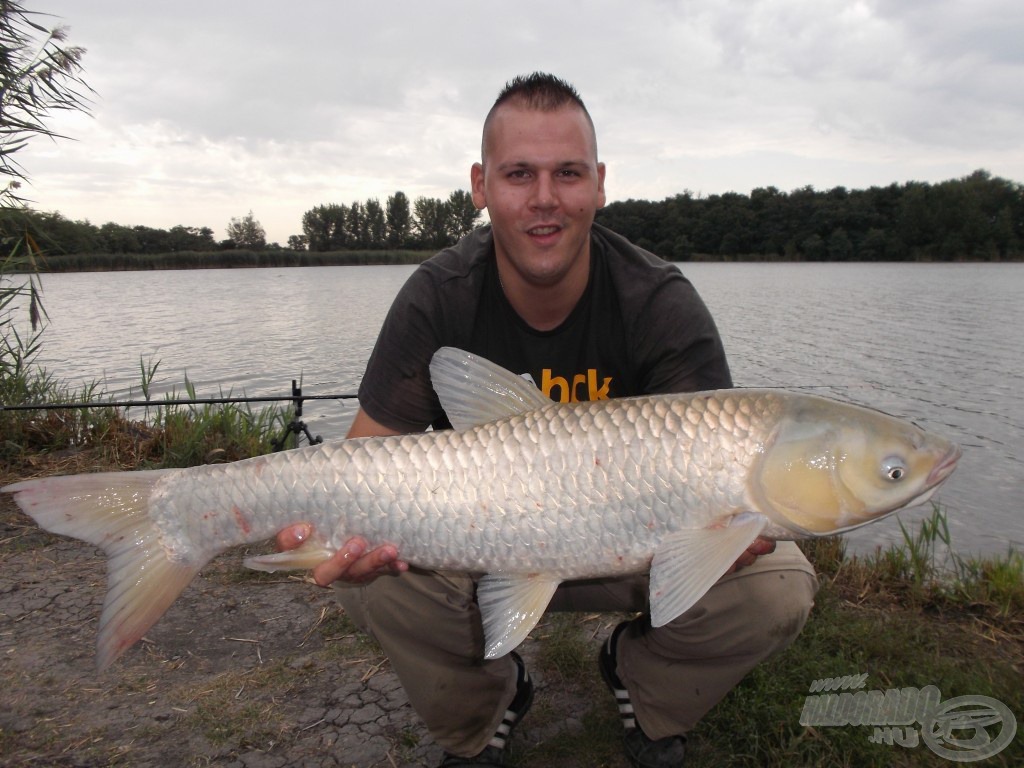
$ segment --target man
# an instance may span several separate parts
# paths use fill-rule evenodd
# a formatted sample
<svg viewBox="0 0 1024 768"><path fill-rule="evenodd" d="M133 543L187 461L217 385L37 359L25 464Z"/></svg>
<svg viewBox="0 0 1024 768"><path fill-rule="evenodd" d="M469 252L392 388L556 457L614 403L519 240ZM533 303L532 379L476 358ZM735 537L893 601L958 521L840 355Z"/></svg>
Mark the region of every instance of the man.
<svg viewBox="0 0 1024 768"><path fill-rule="evenodd" d="M488 210L491 222L421 265L392 304L359 389L360 407L348 437L396 434L448 426L429 379L428 362L440 346L460 347L530 377L553 399L566 401L730 387L731 379L718 333L703 302L678 270L594 223L595 211L605 204L605 166L598 161L594 124L574 89L559 79L540 73L512 81L502 92L484 123L481 161L471 168L473 202ZM696 606L668 625L654 630L645 616L618 626L602 649L598 664L622 712L627 756L635 766L677 766L682 764L686 732L758 662L789 644L804 625L816 586L812 569L793 544L758 540ZM313 572L317 583L346 582L357 587L339 590L339 599L353 619L382 644L414 707L446 754L441 766L502 766L509 733L530 706L534 687L516 654L485 661L473 575L429 572L409 567L391 544L368 551L366 541L355 538ZM552 610L646 611L646 576L564 584L552 599ZM296 526L279 534L279 547L292 548L310 534L309 526Z"/></svg>

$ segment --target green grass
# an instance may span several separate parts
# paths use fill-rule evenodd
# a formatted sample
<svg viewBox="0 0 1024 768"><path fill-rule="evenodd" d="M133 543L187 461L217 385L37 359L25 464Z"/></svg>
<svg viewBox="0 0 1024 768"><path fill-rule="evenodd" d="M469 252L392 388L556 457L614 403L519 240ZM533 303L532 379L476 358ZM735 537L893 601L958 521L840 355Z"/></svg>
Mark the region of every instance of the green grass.
<svg viewBox="0 0 1024 768"><path fill-rule="evenodd" d="M767 766L932 766L945 763L921 741L915 748L871 742L872 726L802 726L799 719L813 682L828 677L867 674L864 691L936 685L943 700L962 695L985 695L1003 702L1020 719L1024 714L1024 621L1020 618L1024 591L1024 562L1018 552L995 558L966 558L944 551L950 544L944 513L936 507L917 532L904 529L904 541L866 557L848 556L839 537L802 543L819 573L822 584L806 628L790 648L756 668L700 722L689 738L689 766L700 768ZM537 661L551 686L571 691L572 698L591 702L576 725L561 729L532 748L516 751L516 766L531 768L548 765L625 767L619 741L621 733L614 705L596 670L594 636L614 623L614 616L549 615L535 634L542 643ZM988 766L1024 765L1024 740L1018 736L1004 751L982 763ZM528 723L537 719L557 722L565 715L539 697Z"/></svg>
<svg viewBox="0 0 1024 768"><path fill-rule="evenodd" d="M1024 715L1024 688L1020 684L1024 661L1024 623L1020 619L1024 587L1024 563L1017 552L995 558L964 558L953 551L945 515L937 506L916 533L903 527L903 541L864 558L845 556L840 540L822 540L805 547L823 582L805 630L788 650L758 667L706 717L694 732L694 766L804 765L867 766L934 766L941 759L922 743L914 748L871 743L872 726L799 726L799 716L813 680L867 673L864 691L936 685L944 700L961 695L986 695L1004 702L1018 718ZM1024 745L1019 738L984 765L1020 765L1024 757Z"/></svg>
<svg viewBox="0 0 1024 768"><path fill-rule="evenodd" d="M283 432L289 414L282 407L267 407L255 410L245 403L201 404L178 404L176 390L144 407L124 408L114 405L86 408L52 408L40 410L0 410L0 457L13 469L21 465L37 466L44 461L74 460L76 472L97 468L127 469L194 466L199 464L229 462L270 452L272 440ZM0 395L6 405L96 402L110 400L95 384L73 391L43 371L26 368L13 375L0 376ZM140 363L140 387L144 399L149 399L152 381L160 363ZM187 399L197 399L196 387L186 378L183 387Z"/></svg>

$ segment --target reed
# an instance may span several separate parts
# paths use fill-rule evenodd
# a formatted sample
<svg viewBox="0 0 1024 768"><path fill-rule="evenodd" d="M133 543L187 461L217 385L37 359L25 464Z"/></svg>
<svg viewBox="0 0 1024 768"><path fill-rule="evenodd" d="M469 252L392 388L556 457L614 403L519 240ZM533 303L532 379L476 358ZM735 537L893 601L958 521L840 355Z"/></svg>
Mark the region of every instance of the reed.
<svg viewBox="0 0 1024 768"><path fill-rule="evenodd" d="M104 253L66 254L49 254L39 267L43 272L119 271L183 269L265 268L269 267L338 266L418 264L432 255L435 251L403 250L367 250L319 252L270 249L261 251L239 250L211 251L182 251L160 254Z"/></svg>

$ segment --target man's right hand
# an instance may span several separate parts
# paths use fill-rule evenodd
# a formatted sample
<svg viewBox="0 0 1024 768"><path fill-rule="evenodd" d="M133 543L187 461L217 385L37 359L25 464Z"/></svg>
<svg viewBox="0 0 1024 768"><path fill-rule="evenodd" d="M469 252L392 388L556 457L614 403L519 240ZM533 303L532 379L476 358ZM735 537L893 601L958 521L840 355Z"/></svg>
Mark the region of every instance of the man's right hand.
<svg viewBox="0 0 1024 768"><path fill-rule="evenodd" d="M358 536L350 539L331 557L316 567L312 572L314 580L318 585L326 587L337 581L350 585L366 584L381 575L388 573L400 573L408 569L408 564L398 558L397 548L389 543L368 551L368 541ZM301 523L282 530L276 535L276 545L279 552L296 548L309 539L313 532L312 525Z"/></svg>
<svg viewBox="0 0 1024 768"><path fill-rule="evenodd" d="M398 552L396 546L385 544L369 551L366 539L357 536L350 539L331 557L316 567L312 572L315 582L321 586L328 586L336 582L351 585L365 584L385 573L400 573L408 570L408 563L398 559ZM397 435L401 432L381 425L361 408L357 411L346 437L353 438ZM294 549L313 536L313 527L305 522L281 530L276 537L276 544L279 551Z"/></svg>

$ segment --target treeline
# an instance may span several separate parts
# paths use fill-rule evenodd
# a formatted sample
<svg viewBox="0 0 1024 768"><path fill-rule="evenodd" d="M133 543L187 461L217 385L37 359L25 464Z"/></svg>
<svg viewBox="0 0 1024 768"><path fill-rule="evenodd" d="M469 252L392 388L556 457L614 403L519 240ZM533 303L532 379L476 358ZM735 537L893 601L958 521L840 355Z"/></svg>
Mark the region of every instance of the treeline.
<svg viewBox="0 0 1024 768"><path fill-rule="evenodd" d="M166 230L144 226L126 226L110 222L98 227L87 221L71 221L58 212L40 212L22 208L12 208L0 211L0 240L17 240L27 234L36 241L46 254L74 254L93 253L116 254L147 254L151 255L184 251L216 251L226 247L214 239L214 231L208 227L195 227L179 225Z"/></svg>
<svg viewBox="0 0 1024 768"><path fill-rule="evenodd" d="M915 182L856 190L839 187L822 192L806 187L785 193L773 187L755 189L748 195L733 193L699 197L687 191L661 201L630 200L612 203L598 212L597 220L645 248L671 260L726 260L887 261L1024 260L1024 186L979 170L966 177L934 184ZM231 222L227 233L256 231L251 244L240 234L218 242L209 227L175 226L168 230L108 223L98 227L86 221L71 221L60 214L7 209L0 216L0 242L16 241L27 233L38 242L55 269L71 269L53 260L61 254L88 254L85 269L145 269L136 259L105 258L118 255L162 256L160 263L194 262L196 266L241 266L256 259L274 266L317 262L280 258L255 259L253 253L292 251L306 256L344 252L381 253L358 258L385 264L385 252L430 252L454 243L479 224L480 216L469 193L458 189L446 199L420 197L414 202L398 191L382 204L377 200L315 206L302 216L302 235L291 235L286 249L275 243L263 244L261 227L251 216ZM174 254L208 254L220 252L217 256L170 258Z"/></svg>
<svg viewBox="0 0 1024 768"><path fill-rule="evenodd" d="M404 193L400 191L389 197L383 207L378 199L369 199L362 203L320 205L306 212L302 220L303 235L301 240L294 236L289 239L289 246L295 249L307 249L313 252L352 249L439 249L453 244L475 227L480 219L480 212L473 203L471 193L458 189L446 199L420 197L412 204Z"/></svg>
<svg viewBox="0 0 1024 768"><path fill-rule="evenodd" d="M852 191L841 187L819 192L809 186L786 193L772 187L755 189L748 195L732 193L702 197L687 192L658 202L631 200L613 203L598 212L597 220L645 248L673 261L750 259L824 261L995 260L1024 258L1024 186L979 170L964 178L935 184L912 182Z"/></svg>
<svg viewBox="0 0 1024 768"><path fill-rule="evenodd" d="M421 197L412 202L403 192L396 192L383 205L375 198L349 205L333 204L316 206L305 213L302 219L303 234L289 236L287 248L293 251L332 252L342 251L439 249L455 243L478 224L481 213L474 206L470 192L456 190L446 199ZM227 228L228 239L217 241L211 228L179 225L166 230L144 226L126 226L111 222L97 226L86 220L73 221L56 212L40 212L18 207L0 211L0 242L16 241L27 234L34 239L48 256L66 254L115 255L137 254L152 256L182 253L208 253L222 251L281 251L282 245L264 242L262 225L251 215L231 220ZM228 263L233 261L230 257L217 258Z"/></svg>

